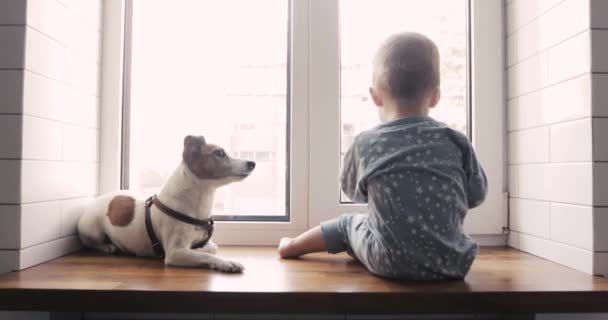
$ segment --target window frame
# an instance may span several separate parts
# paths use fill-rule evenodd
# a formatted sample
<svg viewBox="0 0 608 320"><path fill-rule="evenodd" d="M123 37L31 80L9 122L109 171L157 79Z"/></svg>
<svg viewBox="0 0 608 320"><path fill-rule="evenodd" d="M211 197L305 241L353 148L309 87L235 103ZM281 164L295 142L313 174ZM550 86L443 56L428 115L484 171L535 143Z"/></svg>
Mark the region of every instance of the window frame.
<svg viewBox="0 0 608 320"><path fill-rule="evenodd" d="M339 0L291 0L289 47L291 51L289 74L290 129L289 194L289 221L281 222L259 221L218 221L214 240L219 244L248 245L276 245L281 237L294 236L321 222L346 212L365 212L365 205L340 203L340 194L337 186L339 171L340 137L340 105ZM504 47L503 6L501 0L470 0L470 60L469 65L471 78L470 97L472 103L469 126L473 143L486 170L491 186L486 203L472 212L465 222L465 228L481 244L504 244L503 227L507 225L505 168L504 95ZM129 27L126 23L130 0L117 0L104 3L104 34L102 62L102 89L99 193L120 190L123 148L121 144L121 136L129 115L123 113L122 104L125 94L123 87L125 68L125 32ZM335 159L328 159L327 154L336 154Z"/></svg>
<svg viewBox="0 0 608 320"><path fill-rule="evenodd" d="M474 235L477 241L484 244L501 245L505 244L504 230L507 225L507 201L505 177L505 139L504 122L506 117L504 113L504 56L503 5L501 0L468 0L469 23L468 30L468 88L469 118L468 129L472 143L488 177L489 189L487 199L481 206L470 211L465 222L465 231ZM310 86L310 121L315 124L315 130L311 130L310 185L310 213L309 217L310 225L315 225L343 213L364 213L368 209L366 204L340 203L340 190L335 187L339 168L340 128L334 124L340 123L340 108L330 108L329 106L340 106L340 73L339 20L328 18L339 16L339 0L311 0L311 12L315 12L313 18L323 20L311 22L311 65ZM326 156L331 153L338 155L332 160Z"/></svg>

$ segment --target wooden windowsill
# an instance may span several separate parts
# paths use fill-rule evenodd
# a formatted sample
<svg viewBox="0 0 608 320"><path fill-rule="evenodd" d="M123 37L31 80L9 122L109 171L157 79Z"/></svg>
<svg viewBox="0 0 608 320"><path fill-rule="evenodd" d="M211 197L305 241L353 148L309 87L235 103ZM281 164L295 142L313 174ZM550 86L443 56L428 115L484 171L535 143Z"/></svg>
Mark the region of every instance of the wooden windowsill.
<svg viewBox="0 0 608 320"><path fill-rule="evenodd" d="M483 248L465 280L424 283L387 280L371 275L362 266L345 255L313 254L297 260L280 260L272 247L222 247L220 255L243 262L246 267L245 274L224 274L210 270L165 267L161 260L143 259L120 256L105 256L89 252L82 252L63 257L25 270L0 276L0 310L93 311L134 312L160 312L275 313L411 313L426 312L430 313L539 312L608 312L608 279L594 277L512 249L502 248Z"/></svg>

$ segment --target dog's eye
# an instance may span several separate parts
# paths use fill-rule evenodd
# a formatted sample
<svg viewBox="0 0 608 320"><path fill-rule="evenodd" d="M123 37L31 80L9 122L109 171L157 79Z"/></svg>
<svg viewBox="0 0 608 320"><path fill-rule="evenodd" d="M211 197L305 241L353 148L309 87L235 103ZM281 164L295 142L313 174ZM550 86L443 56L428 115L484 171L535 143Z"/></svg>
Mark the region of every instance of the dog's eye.
<svg viewBox="0 0 608 320"><path fill-rule="evenodd" d="M226 157L226 153L222 150L218 150L214 152L214 155L219 158L224 158Z"/></svg>

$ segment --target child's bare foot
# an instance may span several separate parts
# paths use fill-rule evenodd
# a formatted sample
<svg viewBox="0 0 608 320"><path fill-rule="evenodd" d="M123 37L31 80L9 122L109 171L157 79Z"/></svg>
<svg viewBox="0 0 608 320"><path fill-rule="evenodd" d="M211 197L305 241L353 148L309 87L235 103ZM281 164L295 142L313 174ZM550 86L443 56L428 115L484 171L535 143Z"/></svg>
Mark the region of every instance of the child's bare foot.
<svg viewBox="0 0 608 320"><path fill-rule="evenodd" d="M294 257L292 246L293 239L291 238L285 237L280 240L280 241L278 249L278 252L282 259L283 258L289 258Z"/></svg>

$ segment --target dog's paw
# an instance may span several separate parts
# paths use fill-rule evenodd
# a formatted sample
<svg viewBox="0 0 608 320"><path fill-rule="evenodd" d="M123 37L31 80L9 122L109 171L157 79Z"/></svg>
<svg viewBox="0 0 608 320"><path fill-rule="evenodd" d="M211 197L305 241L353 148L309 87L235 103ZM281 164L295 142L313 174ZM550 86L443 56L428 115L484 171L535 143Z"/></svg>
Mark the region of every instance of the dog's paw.
<svg viewBox="0 0 608 320"><path fill-rule="evenodd" d="M117 247L115 245L111 244L104 244L102 245L96 246L95 248L100 251L107 254L111 254L118 253L119 251Z"/></svg>
<svg viewBox="0 0 608 320"><path fill-rule="evenodd" d="M224 272L233 273L241 273L244 271L244 267L241 263L233 261L225 260L215 266L216 269Z"/></svg>
<svg viewBox="0 0 608 320"><path fill-rule="evenodd" d="M203 247L195 250L202 252L215 255L217 253L218 247L216 244L210 241Z"/></svg>

